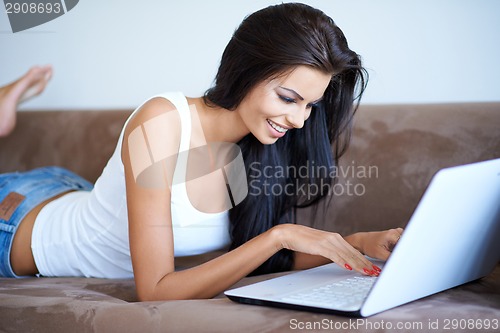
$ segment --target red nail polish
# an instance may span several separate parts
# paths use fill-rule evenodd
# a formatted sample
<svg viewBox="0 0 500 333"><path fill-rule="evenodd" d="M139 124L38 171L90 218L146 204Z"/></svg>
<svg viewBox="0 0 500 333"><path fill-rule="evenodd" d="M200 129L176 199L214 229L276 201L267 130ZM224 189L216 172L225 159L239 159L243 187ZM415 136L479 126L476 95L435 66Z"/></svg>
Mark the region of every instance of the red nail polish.
<svg viewBox="0 0 500 333"><path fill-rule="evenodd" d="M370 275L371 274L369 270L366 268L363 269L363 270L366 274Z"/></svg>
<svg viewBox="0 0 500 333"><path fill-rule="evenodd" d="M346 262L345 267L347 270L352 270L352 267L348 264Z"/></svg>
<svg viewBox="0 0 500 333"><path fill-rule="evenodd" d="M372 266L376 272L381 272L381 270L378 266L374 265Z"/></svg>

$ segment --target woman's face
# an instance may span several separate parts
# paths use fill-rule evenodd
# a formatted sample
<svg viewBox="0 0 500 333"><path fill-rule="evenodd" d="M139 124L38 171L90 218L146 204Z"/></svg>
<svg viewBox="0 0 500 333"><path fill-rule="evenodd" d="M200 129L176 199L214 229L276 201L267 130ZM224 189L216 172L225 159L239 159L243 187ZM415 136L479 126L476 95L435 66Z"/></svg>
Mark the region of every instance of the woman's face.
<svg viewBox="0 0 500 333"><path fill-rule="evenodd" d="M305 66L298 66L291 72L272 80L267 80L255 86L243 100L237 109L241 118L249 131L263 144L271 144L276 142L278 138L286 135L287 131L296 128L301 128L310 115L312 106L320 101L331 79L331 75Z"/></svg>

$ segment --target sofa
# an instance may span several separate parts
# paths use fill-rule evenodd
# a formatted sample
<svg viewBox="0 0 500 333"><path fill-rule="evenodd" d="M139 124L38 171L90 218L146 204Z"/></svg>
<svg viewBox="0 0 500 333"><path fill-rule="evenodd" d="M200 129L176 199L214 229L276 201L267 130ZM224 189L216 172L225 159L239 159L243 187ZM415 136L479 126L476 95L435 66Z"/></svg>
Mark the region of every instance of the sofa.
<svg viewBox="0 0 500 333"><path fill-rule="evenodd" d="M0 332L273 332L338 330L347 332L476 331L498 331L500 326L500 264L489 275L481 279L398 307L364 319L240 304L231 301L222 294L212 299L137 302L133 279L118 280L87 278L41 278L33 277L18 279L0 278ZM500 102L481 103L391 105L361 105L355 117L351 145L341 160L338 184L330 201L299 210L297 222L346 235L359 231L380 230L405 226L434 173L441 168L500 157ZM20 112L16 129L9 137L0 139L0 172L31 169L38 166L55 165L66 167L91 181L95 181L115 147L118 135L131 110L38 110ZM203 262L221 254L217 252L203 255L176 259L177 270ZM236 284L240 286L289 273L285 272L245 278ZM372 170L361 175L355 170Z"/></svg>

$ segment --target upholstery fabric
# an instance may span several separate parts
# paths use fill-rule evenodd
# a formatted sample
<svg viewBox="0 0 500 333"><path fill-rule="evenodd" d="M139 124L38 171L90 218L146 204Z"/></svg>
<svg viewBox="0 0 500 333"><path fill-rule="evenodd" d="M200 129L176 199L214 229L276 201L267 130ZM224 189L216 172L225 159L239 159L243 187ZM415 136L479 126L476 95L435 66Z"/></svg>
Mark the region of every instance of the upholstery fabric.
<svg viewBox="0 0 500 333"><path fill-rule="evenodd" d="M481 323L500 319L500 264L488 277L381 313L367 319L356 319L332 315L237 304L220 295L213 299L157 302L137 302L133 280L122 280L75 278L46 278L0 279L0 332L267 332L286 332L309 328L307 332L322 331L365 332L450 332L499 331L467 328L450 329L451 320L474 320ZM321 204L298 210L298 223L346 234L358 231L378 230L405 226L432 176L440 168L500 157L500 103L463 103L459 104L395 105L362 105L355 116L351 145L341 161L337 191L344 190L343 195L335 195L328 206ZM0 139L0 172L31 169L38 166L55 165L65 167L91 181L95 181L114 149L123 124L132 110L42 110L20 112L17 127L11 136ZM182 269L198 264L220 254L213 253L201 256L176 259L176 267ZM236 285L244 285L286 273L245 278ZM358 193L347 194L348 184L357 185Z"/></svg>

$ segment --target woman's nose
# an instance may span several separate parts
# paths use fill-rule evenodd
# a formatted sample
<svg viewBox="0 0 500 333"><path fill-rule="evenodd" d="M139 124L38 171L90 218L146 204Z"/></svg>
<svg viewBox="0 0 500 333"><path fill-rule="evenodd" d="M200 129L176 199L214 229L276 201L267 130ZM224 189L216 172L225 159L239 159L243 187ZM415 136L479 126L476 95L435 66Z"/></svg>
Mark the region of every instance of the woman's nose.
<svg viewBox="0 0 500 333"><path fill-rule="evenodd" d="M306 112L305 108L301 108L292 112L288 114L286 118L290 125L294 127L295 128L302 128L306 119Z"/></svg>

